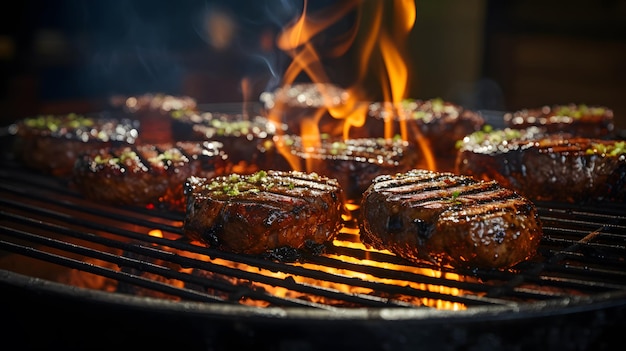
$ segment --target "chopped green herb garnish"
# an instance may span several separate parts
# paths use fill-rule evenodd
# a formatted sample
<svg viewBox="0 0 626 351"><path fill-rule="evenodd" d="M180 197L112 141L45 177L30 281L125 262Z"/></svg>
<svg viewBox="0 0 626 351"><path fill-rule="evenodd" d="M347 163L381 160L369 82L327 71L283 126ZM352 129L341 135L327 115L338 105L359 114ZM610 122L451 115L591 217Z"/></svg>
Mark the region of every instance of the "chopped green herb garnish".
<svg viewBox="0 0 626 351"><path fill-rule="evenodd" d="M523 132L520 130L508 128L494 130L492 126L486 125L479 131L477 131L465 137L465 138L456 142L456 147L459 148L465 143L481 144L487 142L494 143L494 144L503 142L504 141L509 141L521 138Z"/></svg>
<svg viewBox="0 0 626 351"><path fill-rule="evenodd" d="M453 191L452 193L452 197L450 198L450 202L454 204L461 204L461 203L458 199L459 195L460 197L460 192L458 191Z"/></svg>
<svg viewBox="0 0 626 351"><path fill-rule="evenodd" d="M267 172L263 170L260 170L252 175L248 178L248 182L253 183L257 183L261 182L265 179L267 178Z"/></svg>
<svg viewBox="0 0 626 351"><path fill-rule="evenodd" d="M584 104L579 104L577 105L568 105L558 106L553 109L553 113L557 116L564 116L571 117L575 119L579 119L585 116L601 116L606 113L606 109L602 107L590 107Z"/></svg>
<svg viewBox="0 0 626 351"><path fill-rule="evenodd" d="M592 143L591 147L586 150L586 154L599 154L611 156L616 156L626 154L626 141L617 141L619 142L603 144L605 143Z"/></svg>
<svg viewBox="0 0 626 351"><path fill-rule="evenodd" d="M270 178L266 170L260 170L253 174L247 175L232 174L228 176L218 178L205 186L206 190L221 194L225 194L229 196L236 196L242 194L255 194L260 192L264 189L269 189L276 185L276 184L270 182ZM293 184L286 184L291 190L295 185Z"/></svg>
<svg viewBox="0 0 626 351"><path fill-rule="evenodd" d="M83 127L91 127L94 123L93 119L75 113L71 113L66 115L42 115L35 117L27 118L24 120L24 124L29 127L39 129L48 130L55 132L63 127L75 129Z"/></svg>

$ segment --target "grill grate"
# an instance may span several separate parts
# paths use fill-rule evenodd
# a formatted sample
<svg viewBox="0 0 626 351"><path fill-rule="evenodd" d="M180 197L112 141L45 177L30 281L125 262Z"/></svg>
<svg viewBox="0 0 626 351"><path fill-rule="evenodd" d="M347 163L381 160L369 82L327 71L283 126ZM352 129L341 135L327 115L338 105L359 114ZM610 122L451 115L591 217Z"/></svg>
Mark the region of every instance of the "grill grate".
<svg viewBox="0 0 626 351"><path fill-rule="evenodd" d="M4 162L0 174L0 268L20 274L113 293L155 297L171 300L262 306L299 307L318 309L333 309L339 307L380 307L466 309L482 306L512 307L535 302L566 299L572 296L591 297L602 294L623 293L626 289L626 205L617 203L589 206L552 203L538 203L545 234L536 259L520 264L511 271L473 270L442 270L428 264L409 263L389 253L367 250L360 245L355 223L348 221L337 239L322 256L306 256L301 263L287 263L223 252L185 241L181 231L183 214L144 208L110 207L85 200L64 181L25 170L9 160ZM147 235L157 229L162 236Z"/></svg>

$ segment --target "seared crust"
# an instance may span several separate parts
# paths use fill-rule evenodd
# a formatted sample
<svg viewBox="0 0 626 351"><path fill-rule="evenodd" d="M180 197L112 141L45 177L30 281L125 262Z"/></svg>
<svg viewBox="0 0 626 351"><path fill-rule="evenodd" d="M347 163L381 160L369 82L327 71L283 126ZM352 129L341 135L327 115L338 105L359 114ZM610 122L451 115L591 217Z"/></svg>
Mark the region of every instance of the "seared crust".
<svg viewBox="0 0 626 351"><path fill-rule="evenodd" d="M197 240L225 251L248 254L267 254L273 250L284 248L305 249L312 244L323 244L333 239L337 234L341 226L342 204L342 190L336 180L312 173L273 171L258 171L252 175L243 175L235 174L211 178L190 177L185 184L185 193L187 197L187 209L184 222L184 234L192 240Z"/></svg>
<svg viewBox="0 0 626 351"><path fill-rule="evenodd" d="M399 139L367 138L350 139L344 140L329 138L322 138L318 145L305 145L302 138L297 136L284 136L276 141L280 148L286 148L288 153L296 157L298 163L291 166L295 169L303 169L333 178L338 180L343 189L347 201L357 203L361 200L362 195L375 177L382 174L392 174L406 171L420 166L424 161L414 144Z"/></svg>
<svg viewBox="0 0 626 351"><path fill-rule="evenodd" d="M499 186L496 182L485 182L459 175L421 170L412 170L405 173L377 177L365 193L361 205L359 221L361 240L375 249L388 250L404 258L414 261L427 260L438 264L467 268L493 268L502 269L511 267L534 256L542 236L542 229L538 215L533 203L512 191Z"/></svg>
<svg viewBox="0 0 626 351"><path fill-rule="evenodd" d="M582 104L572 104L545 106L538 108L523 109L513 112L504 114L504 120L507 127L520 129L524 129L533 126L543 128L549 133L564 132L580 137L595 138L610 138L614 130L614 114L612 110L606 107L598 106L589 106Z"/></svg>
<svg viewBox="0 0 626 351"><path fill-rule="evenodd" d="M197 110L197 103L194 98L187 96L177 96L160 93L146 93L141 95L131 96L115 96L111 98L111 106L120 114L134 120L140 121L141 129L137 140L137 144L145 144L168 143L180 140L190 140L188 139L175 139L172 135L172 122L168 115L174 111L193 111Z"/></svg>
<svg viewBox="0 0 626 351"><path fill-rule="evenodd" d="M124 112L133 113L151 111L156 111L163 114L171 111L180 110L197 110L197 102L194 98L187 96L176 96L163 93L146 93L141 95L131 96L113 96L110 100L111 106Z"/></svg>
<svg viewBox="0 0 626 351"><path fill-rule="evenodd" d="M453 103L437 98L425 100L408 99L396 104L388 103L375 103L370 105L369 113L371 118L367 123L371 124L373 136L379 136L385 126L380 122L393 122L393 124L407 123L409 128L410 140L414 142L420 137L425 140L436 157L441 158L454 158L456 154L455 143L466 135L481 129L485 124L483 117L476 112Z"/></svg>
<svg viewBox="0 0 626 351"><path fill-rule="evenodd" d="M172 120L172 125L174 138L178 140L212 140L221 142L232 163L237 165L236 172L242 174L251 174L262 169L272 169L275 155L271 150L267 150L267 143L271 143L274 136L286 131L287 126L272 122L262 116L245 116L241 114L232 114L205 112L186 111L173 111L170 116Z"/></svg>
<svg viewBox="0 0 626 351"><path fill-rule="evenodd" d="M210 177L228 172L227 155L223 152L221 143L215 142L178 142L173 144L127 146L115 148L103 148L81 155L76 162L73 177L74 185L86 198L110 204L143 206L152 205L183 211L185 200L182 186L187 178L193 175Z"/></svg>
<svg viewBox="0 0 626 351"><path fill-rule="evenodd" d="M265 92L261 94L260 99L265 111L265 115L272 120L281 121L287 125L290 132L296 135L303 135L302 122L315 119L321 133L325 133L334 136L342 136L344 120L334 118L328 111L333 109L344 108L348 105L350 95L348 91L336 85L329 83L296 83L278 87L272 92Z"/></svg>
<svg viewBox="0 0 626 351"><path fill-rule="evenodd" d="M530 199L542 201L583 202L606 200L619 201L626 199L626 142L576 137L569 137L563 134L545 134L530 132L532 129L516 131L511 129L493 131L484 135L469 135L461 145L455 167L457 173L485 180L495 180L506 187L517 191Z"/></svg>
<svg viewBox="0 0 626 351"><path fill-rule="evenodd" d="M117 119L101 116L90 116L71 113L64 115L41 115L20 120L12 126L12 131L15 135L15 142L13 146L13 151L16 158L26 166L55 176L64 177L71 175L75 161L80 154L95 149L114 145L133 144L138 136L138 123L127 119Z"/></svg>
<svg viewBox="0 0 626 351"><path fill-rule="evenodd" d="M336 85L329 83L296 83L286 85L279 87L272 92L265 92L261 94L260 100L268 111L281 105L286 105L290 107L296 107L313 109L320 108L335 108L347 103L349 96L348 91Z"/></svg>

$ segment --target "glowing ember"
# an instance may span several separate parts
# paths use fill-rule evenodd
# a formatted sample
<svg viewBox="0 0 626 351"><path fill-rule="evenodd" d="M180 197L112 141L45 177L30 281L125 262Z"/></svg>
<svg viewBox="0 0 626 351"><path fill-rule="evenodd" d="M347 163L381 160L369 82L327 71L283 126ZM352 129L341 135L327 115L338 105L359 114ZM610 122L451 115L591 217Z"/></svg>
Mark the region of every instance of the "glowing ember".
<svg viewBox="0 0 626 351"><path fill-rule="evenodd" d="M149 231L148 235L161 238L163 237L162 231L157 229L154 229Z"/></svg>
<svg viewBox="0 0 626 351"><path fill-rule="evenodd" d="M399 291L409 288L418 291L432 292L452 296L456 296L464 294L462 290L454 287L443 285L452 281L462 281L469 278L457 274L407 265L382 262L370 259L360 259L349 256L329 254L324 256L340 262L352 264L358 269L340 268L307 262L293 263L289 265L302 268L314 275L327 273L333 277L339 277L343 280L349 277L350 284L343 282L315 278L289 273L273 271L237 262L194 254L181 252L182 255L189 256L219 265L247 272L264 277L274 278L283 283L278 285L273 285L255 280L250 280L208 271L198 271L194 273L211 281L228 283L234 286L246 286L258 291L262 291L281 298L298 299L326 305L336 306L345 305L345 302L336 301L326 296L320 296L310 293L299 291L298 287L303 288L310 287L324 291L334 291L344 294L353 294L375 296L402 301L412 305L434 307L441 309L462 310L467 308L464 304L450 301L425 297L415 293L397 293L392 296L380 296L376 290L366 285L370 284L383 284L387 286L397 286ZM402 272L413 275L437 278L441 285L428 284L379 276L375 274L377 268ZM388 252L367 249L357 241L349 241L335 240L334 245L338 247L353 248L370 252L389 254ZM269 306L268 302L246 296L237 301L242 304L264 307ZM346 226L341 232L347 234L358 234L358 230ZM220 295L224 298L230 298L225 293L208 288L209 293ZM369 284L358 284L359 280Z"/></svg>

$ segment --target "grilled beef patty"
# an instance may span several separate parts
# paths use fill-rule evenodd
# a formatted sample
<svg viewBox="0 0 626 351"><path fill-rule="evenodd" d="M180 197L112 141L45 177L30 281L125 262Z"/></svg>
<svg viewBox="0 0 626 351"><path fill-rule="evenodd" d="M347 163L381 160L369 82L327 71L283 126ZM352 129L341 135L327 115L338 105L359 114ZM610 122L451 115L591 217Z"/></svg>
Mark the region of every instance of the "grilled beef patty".
<svg viewBox="0 0 626 351"><path fill-rule="evenodd" d="M197 111L197 102L194 98L187 96L177 96L161 93L146 93L141 95L129 96L115 96L110 99L110 103L114 111L127 118L139 121L141 128L137 142L139 144L146 144L167 143L177 140L188 140L186 139L173 139L171 119L167 116L174 111Z"/></svg>
<svg viewBox="0 0 626 351"><path fill-rule="evenodd" d="M406 173L378 176L365 193L361 204L359 222L361 239L364 244L380 250L388 250L404 258L414 261L424 260L460 268L508 268L535 255L542 236L542 229L538 215L533 203L514 192L493 182L479 181L469 177L448 173L423 170L412 170Z"/></svg>
<svg viewBox="0 0 626 351"><path fill-rule="evenodd" d="M567 136L563 134L545 134L532 132L532 128L524 130L503 129L469 135L460 146L455 168L457 173L472 176L479 179L498 181L501 185L514 190L533 200L544 201L556 201L573 203L605 200L622 201L626 199L626 141L616 141Z"/></svg>
<svg viewBox="0 0 626 351"><path fill-rule="evenodd" d="M588 106L584 104L572 104L545 106L538 108L522 109L517 111L505 114L504 117L505 126L511 128L524 129L532 126L544 128L548 133L565 132L580 137L610 139L614 129L614 114L612 110L608 108L600 106Z"/></svg>
<svg viewBox="0 0 626 351"><path fill-rule="evenodd" d="M176 96L163 93L146 93L141 95L129 96L123 96L119 95L110 97L110 105L115 109L131 113L150 111L158 111L161 113L166 113L177 110L197 110L197 101L193 98L189 96Z"/></svg>
<svg viewBox="0 0 626 351"><path fill-rule="evenodd" d="M99 148L120 145L134 144L137 138L139 123L126 119L117 119L102 115L86 115L72 113L63 115L42 115L21 119L11 126L11 131L15 136L13 152L17 160L21 161L27 167L56 176L63 177L71 176L76 158L82 153Z"/></svg>
<svg viewBox="0 0 626 351"><path fill-rule="evenodd" d="M287 126L271 122L266 118L259 116L245 116L241 114L232 114L205 112L187 111L173 111L171 117L174 137L178 140L212 140L221 142L232 163L237 166L234 171L241 174L251 174L262 169L273 169L274 153L266 149L267 143L271 143L274 136L284 132Z"/></svg>
<svg viewBox="0 0 626 351"><path fill-rule="evenodd" d="M338 180L343 190L347 201L357 203L361 200L362 194L376 176L383 174L390 174L407 171L420 166L424 161L421 155L413 144L397 139L371 138L363 138L343 140L331 138L322 138L318 145L312 146L305 145L302 138L297 136L284 136L277 142L286 148L286 152L294 156L297 161L293 168L321 174Z"/></svg>
<svg viewBox="0 0 626 351"><path fill-rule="evenodd" d="M435 98L426 100L407 99L399 103L374 103L370 105L369 110L368 128L371 136L381 136L386 124L399 128L400 124L405 123L407 127L409 135L407 139L421 145L427 144L439 162L438 169L442 170L451 171L456 153L455 143L470 133L480 130L485 124L483 117L476 112L440 98Z"/></svg>
<svg viewBox="0 0 626 351"><path fill-rule="evenodd" d="M110 204L123 205L136 205L140 206L153 205L181 211L185 209L185 199L183 191L183 185L187 178L193 175L211 177L229 172L227 157L219 142L178 142L174 144L138 145L110 148L102 148L79 156L74 166L73 184L86 198Z"/></svg>
<svg viewBox="0 0 626 351"><path fill-rule="evenodd" d="M284 249L306 250L328 242L337 235L342 224L343 207L341 200L343 191L336 180L313 173L289 172L271 170L257 172L251 175L234 174L212 178L190 177L185 184L185 192L187 199L187 208L183 226L185 235L192 240L196 240L225 251L246 254L277 256L271 253Z"/></svg>
<svg viewBox="0 0 626 351"><path fill-rule="evenodd" d="M334 118L328 110L343 108L347 106L350 96L348 91L334 84L328 83L306 83L302 82L280 86L271 92L267 91L261 94L260 99L264 109L264 115L275 121L281 121L287 125L291 134L302 135L303 131L303 123L314 121L320 132L335 136L342 136L344 120Z"/></svg>

